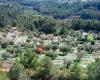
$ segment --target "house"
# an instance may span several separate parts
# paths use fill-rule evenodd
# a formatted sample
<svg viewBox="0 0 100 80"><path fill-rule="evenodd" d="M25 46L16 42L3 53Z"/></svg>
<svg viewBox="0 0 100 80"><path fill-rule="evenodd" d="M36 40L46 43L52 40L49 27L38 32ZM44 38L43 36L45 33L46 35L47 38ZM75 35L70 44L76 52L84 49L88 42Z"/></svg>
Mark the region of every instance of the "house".
<svg viewBox="0 0 100 80"><path fill-rule="evenodd" d="M59 38L57 37L53 37L52 41L54 42L58 42L59 40Z"/></svg>
<svg viewBox="0 0 100 80"><path fill-rule="evenodd" d="M21 37L16 37L14 40L14 44L17 45L25 44L27 39L27 36L19 36Z"/></svg>
<svg viewBox="0 0 100 80"><path fill-rule="evenodd" d="M41 36L40 34L40 38L45 40L47 37L45 34L42 34Z"/></svg>
<svg viewBox="0 0 100 80"><path fill-rule="evenodd" d="M5 72L9 72L11 68L13 65L12 61L5 60L7 61L1 61L0 71Z"/></svg>
<svg viewBox="0 0 100 80"><path fill-rule="evenodd" d="M40 44L41 45L37 45L36 52L39 54L43 54L45 50L44 46Z"/></svg>
<svg viewBox="0 0 100 80"><path fill-rule="evenodd" d="M37 41L39 39L37 37L33 36L32 39L33 42Z"/></svg>
<svg viewBox="0 0 100 80"><path fill-rule="evenodd" d="M6 36L6 40L9 41L13 41L12 34L11 32L8 32Z"/></svg>
<svg viewBox="0 0 100 80"><path fill-rule="evenodd" d="M52 40L54 36L53 34L48 34L46 37L47 40Z"/></svg>
<svg viewBox="0 0 100 80"><path fill-rule="evenodd" d="M61 36L54 36L52 39L53 42L57 42L62 41L62 40Z"/></svg>

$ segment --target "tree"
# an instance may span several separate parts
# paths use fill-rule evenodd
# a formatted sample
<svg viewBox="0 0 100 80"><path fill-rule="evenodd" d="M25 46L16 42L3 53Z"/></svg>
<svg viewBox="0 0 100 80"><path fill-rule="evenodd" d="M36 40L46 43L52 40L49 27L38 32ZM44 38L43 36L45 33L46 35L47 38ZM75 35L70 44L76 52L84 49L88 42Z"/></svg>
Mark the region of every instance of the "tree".
<svg viewBox="0 0 100 80"><path fill-rule="evenodd" d="M88 66L87 76L87 80L94 80L94 70L95 66L96 65L92 64Z"/></svg>
<svg viewBox="0 0 100 80"><path fill-rule="evenodd" d="M49 51L51 49L51 45L46 45L45 48L45 50Z"/></svg>
<svg viewBox="0 0 100 80"><path fill-rule="evenodd" d="M7 60L7 58L13 58L14 56L14 55L8 52L6 52L2 54L2 58L5 60Z"/></svg>
<svg viewBox="0 0 100 80"><path fill-rule="evenodd" d="M65 55L69 52L71 52L71 50L70 46L66 45L68 46L62 46L60 47L60 51L64 53L62 54Z"/></svg>
<svg viewBox="0 0 100 80"><path fill-rule="evenodd" d="M10 80L7 75L6 73L0 72L0 80Z"/></svg>
<svg viewBox="0 0 100 80"><path fill-rule="evenodd" d="M57 32L56 31L56 23L54 19L49 18L45 17L46 18L40 18L39 20L35 21L34 22L35 28L39 30L40 31L44 32L45 33L50 33L48 34L53 33Z"/></svg>
<svg viewBox="0 0 100 80"><path fill-rule="evenodd" d="M95 80L100 80L100 61L97 61L95 69Z"/></svg>
<svg viewBox="0 0 100 80"><path fill-rule="evenodd" d="M94 38L92 33L89 33L87 36L87 40L91 42L95 39Z"/></svg>
<svg viewBox="0 0 100 80"><path fill-rule="evenodd" d="M58 55L52 52L47 52L46 55L47 56L51 58L53 61L57 56Z"/></svg>
<svg viewBox="0 0 100 80"><path fill-rule="evenodd" d="M72 80L71 77L71 75L69 74L71 74L69 70L64 69L60 71L59 75L57 80Z"/></svg>
<svg viewBox="0 0 100 80"><path fill-rule="evenodd" d="M3 48L7 48L7 43L1 43L1 47Z"/></svg>
<svg viewBox="0 0 100 80"><path fill-rule="evenodd" d="M85 49L89 54L93 54L92 53L95 49L96 48L92 45L88 44L89 45L85 45Z"/></svg>
<svg viewBox="0 0 100 80"><path fill-rule="evenodd" d="M97 62L91 64L88 66L87 75L87 80L99 80L100 78L100 60L95 61Z"/></svg>
<svg viewBox="0 0 100 80"><path fill-rule="evenodd" d="M54 44L53 46L52 44L52 48L54 51L58 49L58 45Z"/></svg>
<svg viewBox="0 0 100 80"><path fill-rule="evenodd" d="M8 74L10 79L13 80L27 80L27 76L25 72L23 64L19 63L20 62L15 62L12 68Z"/></svg>
<svg viewBox="0 0 100 80"><path fill-rule="evenodd" d="M71 74L69 75L72 75L68 78L71 78L67 80L83 80L84 78L84 73L79 65L77 63L75 64L74 65L70 70Z"/></svg>
<svg viewBox="0 0 100 80"><path fill-rule="evenodd" d="M35 73L32 78L32 79L39 80L37 79L45 80L49 80L53 77L52 76L51 72L53 65L50 58L48 57L43 58L40 62L40 64L38 68L35 72Z"/></svg>
<svg viewBox="0 0 100 80"><path fill-rule="evenodd" d="M38 65L37 56L31 49L26 49L23 53L23 55L21 57L21 62L24 66L26 68L32 68L33 70L37 68Z"/></svg>
<svg viewBox="0 0 100 80"><path fill-rule="evenodd" d="M100 26L99 28L100 24L100 21L96 20L86 20L76 19L78 20L73 20L72 23L72 27L71 25L72 29L79 30L83 30L87 31L92 30L100 31Z"/></svg>
<svg viewBox="0 0 100 80"><path fill-rule="evenodd" d="M66 27L62 27L59 33L61 35L66 35L68 32L68 28Z"/></svg>

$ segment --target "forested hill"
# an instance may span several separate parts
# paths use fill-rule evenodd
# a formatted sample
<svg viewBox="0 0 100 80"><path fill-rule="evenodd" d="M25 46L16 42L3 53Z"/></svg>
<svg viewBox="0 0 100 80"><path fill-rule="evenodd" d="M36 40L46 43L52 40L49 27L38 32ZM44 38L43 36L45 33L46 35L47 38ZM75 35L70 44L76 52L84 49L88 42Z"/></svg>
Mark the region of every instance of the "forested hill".
<svg viewBox="0 0 100 80"><path fill-rule="evenodd" d="M25 7L26 8L32 9L31 10L31 12L35 12L36 14L45 15L51 16L57 19L63 19L75 16L78 16L83 19L95 19L100 20L100 1L98 0L93 0L95 1L90 0L86 1L87 0L62 0L64 1L60 0L0 0L0 4L1 2L5 2L5 4L12 4L12 5L16 3L20 5Z"/></svg>
<svg viewBox="0 0 100 80"><path fill-rule="evenodd" d="M62 34L62 32L66 33L66 31L64 30L70 29L81 30L79 29L88 30L93 30L100 31L100 1L98 2L99 1L92 2L94 1L85 2L81 2L65 3L67 2L62 3L58 3L52 0L46 1L35 1L37 2L32 1L28 1L26 0L26 2L21 0L0 0L0 29L2 29L2 28L6 29L10 27L18 27L24 30L34 30L41 31L47 33L51 33ZM75 20L72 18L76 17L74 18L78 17L79 20ZM71 21L73 23L71 23L67 21ZM65 20L60 20L60 19L64 19ZM51 17L48 17L49 16Z"/></svg>
<svg viewBox="0 0 100 80"><path fill-rule="evenodd" d="M22 3L21 4L28 7L29 6L30 8L30 6L34 7L31 9L35 10L40 14L45 15L49 15L54 17L55 18L60 18L62 19L67 18L73 16L79 16L84 19L99 19L100 21L100 1L94 1L94 2L92 1L82 2L79 0L64 0L62 1L63 3L62 2L61 4L61 0L42 0L44 1L39 0L39 3L37 0L36 2L31 0L32 1L28 1L27 3L27 0L26 1L25 3L25 1ZM60 1L58 4L57 1Z"/></svg>

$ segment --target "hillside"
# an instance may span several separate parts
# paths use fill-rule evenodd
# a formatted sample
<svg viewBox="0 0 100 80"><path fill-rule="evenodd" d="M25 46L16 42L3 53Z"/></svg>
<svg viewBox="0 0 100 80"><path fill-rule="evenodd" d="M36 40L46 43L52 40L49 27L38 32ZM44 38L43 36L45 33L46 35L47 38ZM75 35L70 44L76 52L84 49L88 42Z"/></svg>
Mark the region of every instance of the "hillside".
<svg viewBox="0 0 100 80"><path fill-rule="evenodd" d="M0 0L0 80L100 80L100 0Z"/></svg>
<svg viewBox="0 0 100 80"><path fill-rule="evenodd" d="M8 0L10 1L4 2L1 1L3 4L0 5L0 27L12 27L12 26L14 27L18 26L22 29L27 30L32 30L34 29L48 33L54 33L59 34L60 30L62 30L62 25L64 24L65 27L70 27L70 29L73 29L77 30L82 29L86 31L87 30L95 30L100 31L100 26L99 28L100 22L100 6L98 2L84 2L69 4L71 3L64 3L60 4L52 1L48 2L47 1L43 2L41 1L37 2L33 2L31 6L30 4L16 2L16 0L14 1ZM75 21L73 20L77 18L78 19L82 19L84 20L77 20ZM61 25L57 25L60 21ZM62 21L58 20L60 19L64 19ZM57 27L57 31L55 31L56 26ZM44 23L45 25L41 24ZM83 19L87 19L87 20L85 20ZM92 19L90 20L88 20L88 19ZM68 25L65 24L68 23ZM86 23L85 25L83 24ZM48 20L45 20L46 19ZM70 23L71 22L73 23ZM52 28L49 28L50 27ZM49 29L49 32L48 31Z"/></svg>
<svg viewBox="0 0 100 80"><path fill-rule="evenodd" d="M99 19L100 13L99 15L100 11L100 2L94 1L95 2L89 1L83 2L79 0L75 1L77 0L63 0L61 3L61 0L37 0L39 1L35 0L3 0L0 2L5 2L5 4L16 4L14 3L20 4L20 5L30 9L33 10L30 12L34 11L41 15L45 15L52 16L55 18L59 18L62 19L67 18L73 16L79 16L84 19L90 19L88 18L95 19ZM86 11L88 12L85 12Z"/></svg>
<svg viewBox="0 0 100 80"><path fill-rule="evenodd" d="M5 1L6 4L14 4L16 3L20 5L25 7L26 8L30 9L32 13L35 12L37 14L49 16L52 16L53 18L60 19L71 18L69 17L77 16L83 19L95 19L100 20L100 2L97 0L92 1L90 0L86 1L76 0L62 0L64 1L59 0L4 0L0 1L3 2Z"/></svg>
<svg viewBox="0 0 100 80"><path fill-rule="evenodd" d="M56 1L52 0L48 0L44 1L46 0L42 1L41 0L39 1L30 1L22 2L21 4L25 6L30 7L30 6L33 7L32 9L37 11L39 14L53 16L55 18L60 18L62 19L67 18L73 16L79 16L84 19L98 19L99 21L100 15L100 2L98 1L90 1L82 2L79 0L76 1L76 0L75 1L73 0L68 1L66 0L61 3L61 1L59 0L60 1L54 0Z"/></svg>

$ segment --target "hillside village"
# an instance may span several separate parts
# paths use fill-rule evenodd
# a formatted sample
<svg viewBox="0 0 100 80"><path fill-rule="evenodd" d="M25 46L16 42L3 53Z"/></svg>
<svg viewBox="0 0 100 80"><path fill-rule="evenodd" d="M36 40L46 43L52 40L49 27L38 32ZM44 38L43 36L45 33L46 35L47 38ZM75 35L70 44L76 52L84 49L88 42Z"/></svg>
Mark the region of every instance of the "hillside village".
<svg viewBox="0 0 100 80"><path fill-rule="evenodd" d="M0 49L0 64L2 64L0 70L0 71L9 72L13 64L16 60L17 59L19 59L16 55L15 51L13 50L14 48L14 46L16 50L18 45L22 50L25 46L30 46L38 55L38 59L40 60L46 56L46 55L52 58L53 62L56 67L56 68L60 68L67 67L68 64L70 64L72 65L76 63L79 63L82 69L86 69L88 65L89 64L93 63L97 59L99 58L100 60L100 40L97 40L96 38L100 36L99 35L100 33L96 34L97 33L89 33L80 31L76 31L72 36L66 35L62 36L58 36L51 34L45 34L43 33L38 35L25 32L23 32L19 31L16 27L12 27L8 32L0 32L0 44L1 42ZM91 34L97 36L95 37L95 45L92 41L92 44L91 41L92 37L94 38L94 36L92 36L90 38L90 41L83 42L80 40L78 40L79 37L85 39L90 37L85 37L90 35L92 35ZM73 42L74 40L74 44Z"/></svg>
<svg viewBox="0 0 100 80"><path fill-rule="evenodd" d="M0 0L0 80L100 80L100 0Z"/></svg>

